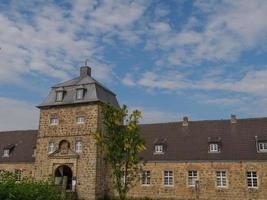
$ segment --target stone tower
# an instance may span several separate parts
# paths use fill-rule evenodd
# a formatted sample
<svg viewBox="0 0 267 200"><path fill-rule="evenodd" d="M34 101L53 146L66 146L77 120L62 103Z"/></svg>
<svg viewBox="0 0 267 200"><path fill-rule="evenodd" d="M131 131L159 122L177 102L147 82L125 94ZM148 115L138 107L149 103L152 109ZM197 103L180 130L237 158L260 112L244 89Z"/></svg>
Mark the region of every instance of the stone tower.
<svg viewBox="0 0 267 200"><path fill-rule="evenodd" d="M86 66L80 68L80 76L68 81L53 86L48 96L43 103L38 106L40 113L39 130L37 138L36 151L35 173L37 179L44 179L50 177L59 185L63 183L63 177L67 177L67 190L72 191L76 191L80 199L91 200L103 196L108 189L105 171L106 167L99 148L96 144L93 134L102 127L100 112L100 102L108 103L117 107L119 106L115 94L95 80L91 76L91 68Z"/></svg>

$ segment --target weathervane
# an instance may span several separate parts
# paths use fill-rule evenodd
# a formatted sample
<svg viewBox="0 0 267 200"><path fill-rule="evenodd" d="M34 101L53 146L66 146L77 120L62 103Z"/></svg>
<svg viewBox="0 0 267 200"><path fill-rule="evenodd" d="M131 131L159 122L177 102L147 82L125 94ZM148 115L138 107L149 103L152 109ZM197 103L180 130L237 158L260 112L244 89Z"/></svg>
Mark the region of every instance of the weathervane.
<svg viewBox="0 0 267 200"><path fill-rule="evenodd" d="M85 62L85 66L88 66L88 63L89 59L86 59Z"/></svg>

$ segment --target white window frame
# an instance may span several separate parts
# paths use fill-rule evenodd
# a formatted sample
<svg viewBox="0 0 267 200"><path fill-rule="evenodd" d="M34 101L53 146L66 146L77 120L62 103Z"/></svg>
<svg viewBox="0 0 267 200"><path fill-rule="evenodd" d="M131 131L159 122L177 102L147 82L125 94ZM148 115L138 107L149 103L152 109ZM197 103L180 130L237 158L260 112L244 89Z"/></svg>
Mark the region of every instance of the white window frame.
<svg viewBox="0 0 267 200"><path fill-rule="evenodd" d="M81 153L82 151L82 141L78 140L79 141L76 141L75 145L75 149L76 153Z"/></svg>
<svg viewBox="0 0 267 200"><path fill-rule="evenodd" d="M82 100L84 97L84 89L77 89L76 92L76 100Z"/></svg>
<svg viewBox="0 0 267 200"><path fill-rule="evenodd" d="M63 100L63 94L64 96L63 91L56 91L56 102L62 102Z"/></svg>
<svg viewBox="0 0 267 200"><path fill-rule="evenodd" d="M258 188L258 178L257 171L247 171L246 173L246 177L247 187L250 188ZM250 184L252 185L249 185Z"/></svg>
<svg viewBox="0 0 267 200"><path fill-rule="evenodd" d="M10 151L9 149L4 149L3 156L4 157L9 157Z"/></svg>
<svg viewBox="0 0 267 200"><path fill-rule="evenodd" d="M196 185L196 181L198 181L198 171L194 170L190 170L189 172L188 170L188 186L191 187L195 187Z"/></svg>
<svg viewBox="0 0 267 200"><path fill-rule="evenodd" d="M209 152L212 153L216 153L220 152L219 148L219 144L217 143L209 143Z"/></svg>
<svg viewBox="0 0 267 200"><path fill-rule="evenodd" d="M154 146L154 153L157 154L163 154L164 152L164 146L160 144L158 144Z"/></svg>
<svg viewBox="0 0 267 200"><path fill-rule="evenodd" d="M144 186L150 186L151 182L151 171L149 170L145 170L142 172L141 179L141 185Z"/></svg>
<svg viewBox="0 0 267 200"><path fill-rule="evenodd" d="M59 123L59 119L57 117L53 116L51 117L50 118L50 125L55 126L53 125L58 125Z"/></svg>
<svg viewBox="0 0 267 200"><path fill-rule="evenodd" d="M216 171L216 187L219 188L226 188L228 187L228 183L227 172L223 170L221 171Z"/></svg>
<svg viewBox="0 0 267 200"><path fill-rule="evenodd" d="M261 152L267 152L267 142L258 142L258 151Z"/></svg>
<svg viewBox="0 0 267 200"><path fill-rule="evenodd" d="M76 117L76 123L79 124L84 124L85 122L85 117L83 116L80 116Z"/></svg>
<svg viewBox="0 0 267 200"><path fill-rule="evenodd" d="M50 154L54 152L55 150L55 144L53 142L49 142L48 145L48 154Z"/></svg>
<svg viewBox="0 0 267 200"><path fill-rule="evenodd" d="M17 182L21 181L22 175L22 170L20 169L15 169L15 174L14 172L16 181L19 181Z"/></svg>
<svg viewBox="0 0 267 200"><path fill-rule="evenodd" d="M173 171L163 171L163 185L168 187L170 186L174 186L174 180Z"/></svg>

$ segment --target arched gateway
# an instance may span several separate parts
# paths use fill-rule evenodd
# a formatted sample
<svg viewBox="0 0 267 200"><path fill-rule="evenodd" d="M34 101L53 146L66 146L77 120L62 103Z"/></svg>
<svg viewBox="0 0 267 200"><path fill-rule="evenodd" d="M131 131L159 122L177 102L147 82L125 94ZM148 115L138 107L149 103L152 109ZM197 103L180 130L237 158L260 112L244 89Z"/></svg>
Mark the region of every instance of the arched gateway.
<svg viewBox="0 0 267 200"><path fill-rule="evenodd" d="M71 190L72 188L72 183L73 173L70 167L66 165L62 165L58 167L57 167L54 174L55 180L55 184L57 185L61 185L63 184L63 180L65 176L67 180L66 183L66 188L67 190Z"/></svg>

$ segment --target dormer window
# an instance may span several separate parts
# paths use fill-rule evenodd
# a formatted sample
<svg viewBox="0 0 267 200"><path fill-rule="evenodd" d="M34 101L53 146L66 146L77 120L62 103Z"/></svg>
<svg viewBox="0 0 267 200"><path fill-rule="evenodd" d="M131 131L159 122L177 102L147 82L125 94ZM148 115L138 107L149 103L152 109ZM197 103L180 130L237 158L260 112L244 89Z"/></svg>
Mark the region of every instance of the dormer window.
<svg viewBox="0 0 267 200"><path fill-rule="evenodd" d="M267 141L263 141L265 142L258 142L258 148L259 152L267 152Z"/></svg>
<svg viewBox="0 0 267 200"><path fill-rule="evenodd" d="M63 101L64 95L64 91L65 91L63 87L56 89L56 102L60 102Z"/></svg>
<svg viewBox="0 0 267 200"><path fill-rule="evenodd" d="M84 96L84 89L80 88L81 89L77 89L76 92L76 99L78 100L82 100Z"/></svg>
<svg viewBox="0 0 267 200"><path fill-rule="evenodd" d="M219 143L209 143L209 153L219 153L220 152Z"/></svg>
<svg viewBox="0 0 267 200"><path fill-rule="evenodd" d="M11 152L15 147L15 145L13 144L9 144L3 148L3 157L9 157Z"/></svg>
<svg viewBox="0 0 267 200"><path fill-rule="evenodd" d="M4 149L3 157L9 157L10 150L8 149Z"/></svg>
<svg viewBox="0 0 267 200"><path fill-rule="evenodd" d="M63 99L63 91L59 91L57 92L56 93L56 100L57 102L61 102Z"/></svg>
<svg viewBox="0 0 267 200"><path fill-rule="evenodd" d="M32 157L36 157L36 148L34 148L33 151Z"/></svg>
<svg viewBox="0 0 267 200"><path fill-rule="evenodd" d="M158 144L154 146L154 154L163 154L164 152L164 146L162 144Z"/></svg>

